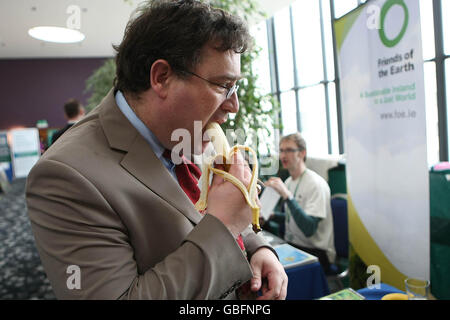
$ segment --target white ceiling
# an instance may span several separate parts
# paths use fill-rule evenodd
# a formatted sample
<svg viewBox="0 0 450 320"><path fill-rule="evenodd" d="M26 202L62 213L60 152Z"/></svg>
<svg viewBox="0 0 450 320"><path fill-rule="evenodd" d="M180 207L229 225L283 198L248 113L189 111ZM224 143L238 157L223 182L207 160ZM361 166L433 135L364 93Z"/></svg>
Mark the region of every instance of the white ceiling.
<svg viewBox="0 0 450 320"><path fill-rule="evenodd" d="M124 29L132 13L142 0L0 0L0 59L39 58L99 57L113 56L112 44L119 44L123 36ZM75 5L81 9L80 24L80 31L86 35L85 40L80 43L72 44L60 44L45 42L31 38L28 34L29 28L37 26L55 26L66 27L72 14L67 12L68 6ZM294 0L257 0L260 4L261 8L270 15L292 2Z"/></svg>

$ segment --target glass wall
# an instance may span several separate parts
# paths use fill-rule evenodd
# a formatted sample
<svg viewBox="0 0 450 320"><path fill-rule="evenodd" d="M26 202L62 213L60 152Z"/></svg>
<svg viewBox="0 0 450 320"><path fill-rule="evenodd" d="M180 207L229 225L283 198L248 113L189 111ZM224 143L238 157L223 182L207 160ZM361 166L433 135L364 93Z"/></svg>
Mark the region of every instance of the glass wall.
<svg viewBox="0 0 450 320"><path fill-rule="evenodd" d="M319 155L331 153L339 154L336 103L334 80L335 76L331 22L330 5L328 0L308 1L297 0L289 6L275 13L269 22L273 25L274 37L273 41L278 74L273 75L278 81L272 93L280 98L282 126L283 124L282 134L285 135L300 130L308 143L309 155Z"/></svg>
<svg viewBox="0 0 450 320"><path fill-rule="evenodd" d="M450 59L449 61L450 55L450 0L441 0L442 11L443 33L444 50L445 66L445 76L446 76L445 80L446 84L446 103L447 109L446 107L447 121L447 136L448 134L447 143L447 150L450 150L450 130L448 127L450 123L450 106L449 108L450 102Z"/></svg>
<svg viewBox="0 0 450 320"><path fill-rule="evenodd" d="M291 5L274 13L272 17L258 25L259 31L254 30L258 45L264 48L259 63L263 79L261 86L279 99L281 107L280 116L283 126L282 135L298 131L302 132L307 142L310 155L338 154L346 151L338 143L343 140L339 135L338 125L339 115L336 93L334 45L333 47L331 4L331 0L296 0ZM428 161L430 165L443 161L440 146L440 126L447 125L450 120L450 112L447 111L445 122L438 118L440 108L446 108L450 95L450 59L450 0L442 0L441 13L434 12L433 0L420 0L426 98ZM366 1L358 0L333 0L334 18L339 18ZM438 95L437 76L446 75L446 92L440 93L447 96L447 103L443 107ZM441 36L443 40L444 52L436 52L436 41ZM442 30L435 30L436 14L442 15ZM443 64L437 63L438 59L444 59L445 68L439 68ZM270 61L276 66L270 70ZM447 131L445 140L450 141ZM450 146L445 146L447 154Z"/></svg>
<svg viewBox="0 0 450 320"><path fill-rule="evenodd" d="M446 0L441 0L442 8L442 13L443 29L444 41L445 53L446 55L450 55L450 1Z"/></svg>

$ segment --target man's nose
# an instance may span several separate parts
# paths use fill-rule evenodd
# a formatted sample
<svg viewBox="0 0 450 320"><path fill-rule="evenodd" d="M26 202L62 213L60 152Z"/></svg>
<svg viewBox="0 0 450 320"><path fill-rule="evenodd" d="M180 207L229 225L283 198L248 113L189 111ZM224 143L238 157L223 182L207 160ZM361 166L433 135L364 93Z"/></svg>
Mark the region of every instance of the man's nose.
<svg viewBox="0 0 450 320"><path fill-rule="evenodd" d="M221 108L225 111L229 113L237 113L239 110L239 102L237 94L237 92L234 92L231 96L231 97L227 99L222 103Z"/></svg>

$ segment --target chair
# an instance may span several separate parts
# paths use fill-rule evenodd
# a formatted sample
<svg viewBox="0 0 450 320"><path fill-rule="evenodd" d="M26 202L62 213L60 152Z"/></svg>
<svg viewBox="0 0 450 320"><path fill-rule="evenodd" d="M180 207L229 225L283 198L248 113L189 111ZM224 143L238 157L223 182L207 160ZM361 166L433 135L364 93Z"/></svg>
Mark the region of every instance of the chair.
<svg viewBox="0 0 450 320"><path fill-rule="evenodd" d="M347 277L349 272L348 267L349 244L348 231L347 197L347 194L335 194L331 196L331 205L333 220L334 236L334 240L336 252L336 262L331 266L335 273L329 277L329 280L335 280L339 285L342 290L344 287L342 280Z"/></svg>

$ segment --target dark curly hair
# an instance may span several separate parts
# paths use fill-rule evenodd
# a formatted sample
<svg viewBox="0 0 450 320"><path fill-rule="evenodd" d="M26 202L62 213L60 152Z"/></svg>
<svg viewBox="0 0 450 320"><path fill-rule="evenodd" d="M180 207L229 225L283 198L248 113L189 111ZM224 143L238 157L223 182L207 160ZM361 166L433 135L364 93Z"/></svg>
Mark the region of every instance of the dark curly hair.
<svg viewBox="0 0 450 320"><path fill-rule="evenodd" d="M222 51L233 50L237 53L244 53L250 45L250 37L246 23L238 17L232 15L220 9L214 8L197 0L153 0L139 9L135 18L130 20L127 25L122 43L118 46L113 46L117 52L116 61L117 72L114 84L116 90L138 94L150 88L149 74L152 65L156 60L161 59L167 60L174 72L181 77L186 77L185 71L193 70L200 61L201 49L207 44L214 45L217 50Z"/></svg>

